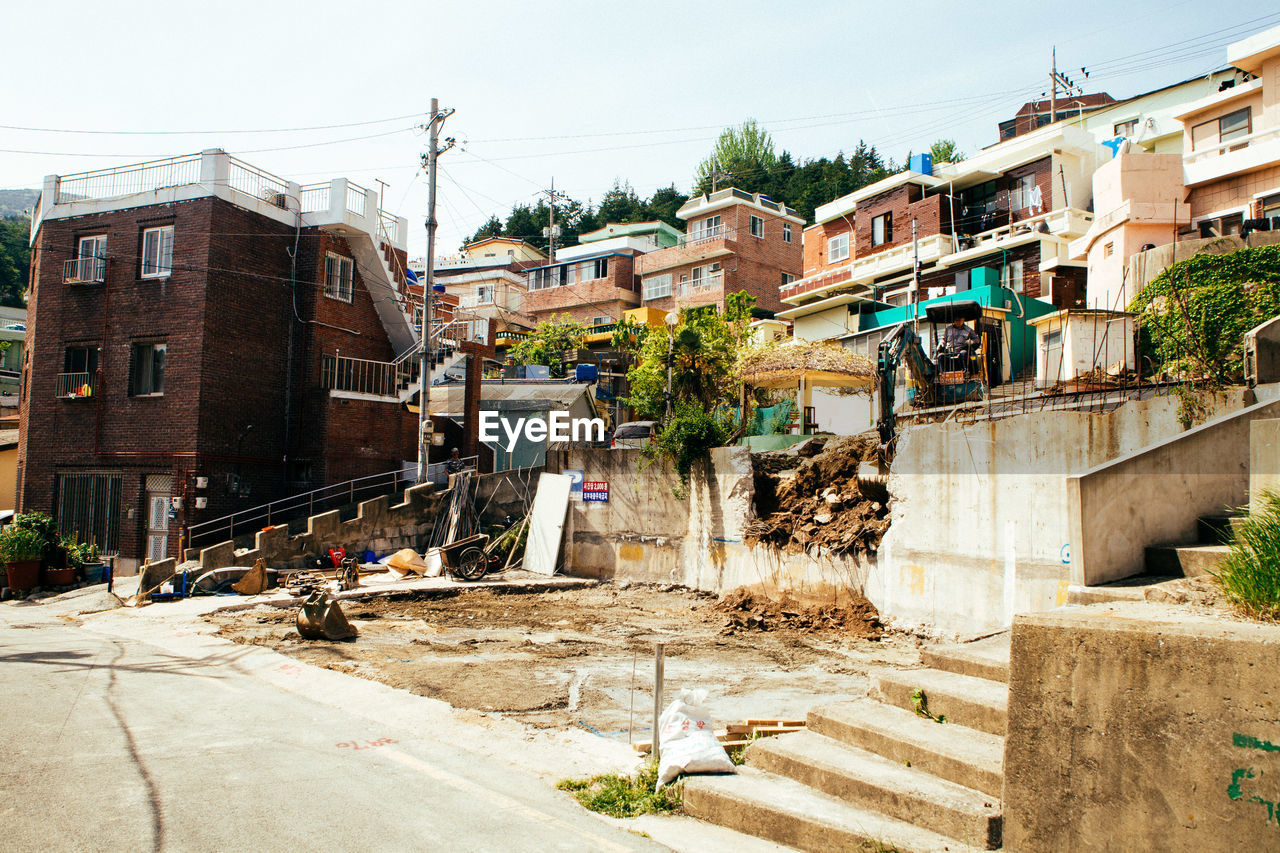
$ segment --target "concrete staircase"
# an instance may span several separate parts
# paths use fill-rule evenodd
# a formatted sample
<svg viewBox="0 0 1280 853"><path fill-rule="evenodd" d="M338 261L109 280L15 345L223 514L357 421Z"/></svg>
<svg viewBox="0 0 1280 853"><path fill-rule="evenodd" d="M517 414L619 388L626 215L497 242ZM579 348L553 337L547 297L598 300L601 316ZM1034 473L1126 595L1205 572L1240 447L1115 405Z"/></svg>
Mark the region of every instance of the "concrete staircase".
<svg viewBox="0 0 1280 853"><path fill-rule="evenodd" d="M852 849L911 851L950 851L1000 848L1002 824L1003 745L1007 717L1008 639L1007 633L977 643L930 649L923 657L928 669L874 671L868 698L817 707L808 713L807 730L760 740L748 748L746 762L734 776L694 776L685 783L684 804L688 814L804 851ZM922 691L928 712L947 721L942 724L917 712L916 692Z"/></svg>
<svg viewBox="0 0 1280 853"><path fill-rule="evenodd" d="M1152 599L1152 592L1163 583L1184 578L1205 576L1216 570L1217 566L1226 555L1235 530L1244 521L1245 515L1229 513L1201 516L1197 522L1196 542L1152 545L1145 549L1145 573L1100 586L1086 587L1073 584L1068 591L1066 604L1083 605L1123 601L1138 601Z"/></svg>

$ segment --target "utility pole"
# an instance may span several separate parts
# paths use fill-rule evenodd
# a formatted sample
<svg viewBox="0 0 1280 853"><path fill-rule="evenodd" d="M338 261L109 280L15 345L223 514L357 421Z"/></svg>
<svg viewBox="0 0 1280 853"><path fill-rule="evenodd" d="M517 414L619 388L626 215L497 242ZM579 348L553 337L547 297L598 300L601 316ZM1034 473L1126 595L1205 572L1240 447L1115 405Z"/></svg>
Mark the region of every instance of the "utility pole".
<svg viewBox="0 0 1280 853"><path fill-rule="evenodd" d="M1058 80L1058 75L1056 67L1056 45L1052 49L1051 82L1051 98L1049 124L1054 122L1056 114L1056 107Z"/></svg>
<svg viewBox="0 0 1280 853"><path fill-rule="evenodd" d="M453 109L440 110L437 98L431 98L431 115L427 127L429 139L428 153L424 156L428 172L428 210L426 222L427 239L426 258L423 285L423 307L420 332L419 423L419 450L417 482L424 482L427 476L431 429L430 408L430 372L435 352L430 341L435 235L438 223L436 216L437 178L437 160L439 155L453 146L454 140L449 137L442 149L438 144L438 132L444 121L453 113Z"/></svg>
<svg viewBox="0 0 1280 853"><path fill-rule="evenodd" d="M548 239L548 245L549 265L555 263L555 243L556 237L555 210L556 200L568 198L565 194L557 192L554 187L554 178L552 178L550 189L541 192L547 198L549 209L549 222L546 232Z"/></svg>
<svg viewBox="0 0 1280 853"><path fill-rule="evenodd" d="M1064 74L1060 73L1056 67L1056 45L1052 53L1052 65L1050 77L1051 81L1051 91L1049 123L1056 121L1057 110L1056 106L1058 90L1061 85L1065 96L1074 95L1078 97L1083 96L1083 89L1072 80ZM1078 114L1083 113L1083 105L1077 101ZM1088 76L1086 70L1084 76Z"/></svg>

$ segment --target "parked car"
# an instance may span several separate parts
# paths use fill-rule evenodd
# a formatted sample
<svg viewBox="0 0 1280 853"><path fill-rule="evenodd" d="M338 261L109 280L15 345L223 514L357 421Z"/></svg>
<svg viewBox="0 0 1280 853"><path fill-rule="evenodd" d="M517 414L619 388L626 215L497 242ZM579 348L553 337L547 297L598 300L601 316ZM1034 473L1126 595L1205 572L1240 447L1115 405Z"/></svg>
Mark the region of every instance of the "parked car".
<svg viewBox="0 0 1280 853"><path fill-rule="evenodd" d="M611 449L641 449L647 446L657 434L659 424L655 421L637 421L620 424L614 432L611 443Z"/></svg>

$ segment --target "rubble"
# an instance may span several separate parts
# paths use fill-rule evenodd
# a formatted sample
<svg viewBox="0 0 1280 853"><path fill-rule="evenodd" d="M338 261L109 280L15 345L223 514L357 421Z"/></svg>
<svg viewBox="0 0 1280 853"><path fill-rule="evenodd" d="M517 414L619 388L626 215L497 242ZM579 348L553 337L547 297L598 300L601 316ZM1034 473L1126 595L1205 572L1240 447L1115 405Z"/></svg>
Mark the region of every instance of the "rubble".
<svg viewBox="0 0 1280 853"><path fill-rule="evenodd" d="M726 614L729 620L721 635L731 636L741 631L764 631L785 630L807 633L823 631L837 631L846 635L877 640L884 632L876 608L859 593L852 594L842 603L818 606L801 606L789 598L778 602L745 590L737 590L724 597L715 605L716 609Z"/></svg>
<svg viewBox="0 0 1280 853"><path fill-rule="evenodd" d="M745 534L748 545L763 544L791 552L823 550L837 555L874 553L889 523L888 505L864 494L858 483L859 464L876 459L878 442L873 433L857 436L810 439L790 451L753 454L757 518L746 525Z"/></svg>

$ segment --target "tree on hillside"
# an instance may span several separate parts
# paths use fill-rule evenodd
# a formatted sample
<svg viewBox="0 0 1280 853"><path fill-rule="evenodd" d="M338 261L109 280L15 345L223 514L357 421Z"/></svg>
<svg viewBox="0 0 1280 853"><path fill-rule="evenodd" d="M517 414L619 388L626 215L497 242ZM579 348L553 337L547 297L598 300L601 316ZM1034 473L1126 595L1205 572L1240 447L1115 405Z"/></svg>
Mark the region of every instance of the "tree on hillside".
<svg viewBox="0 0 1280 853"><path fill-rule="evenodd" d="M710 192L714 181L717 187L736 186L743 189L753 185L767 184L769 173L778 161L771 137L754 119L748 119L738 127L726 128L721 134L712 153L699 164L695 177L693 195L700 195ZM747 190L757 192L762 190Z"/></svg>
<svg viewBox="0 0 1280 853"><path fill-rule="evenodd" d="M938 139L931 147L929 152L933 163L949 162L956 163L965 159L965 155L959 150L955 141L951 139Z"/></svg>
<svg viewBox="0 0 1280 853"><path fill-rule="evenodd" d="M603 225L611 222L618 223L638 222L646 219L645 205L637 195L629 182L624 183L616 180L612 188L603 195L594 217Z"/></svg>
<svg viewBox="0 0 1280 853"><path fill-rule="evenodd" d="M17 217L0 220L0 305L11 307L25 307L24 294L27 288L30 268L30 252L28 239L30 228L30 221L24 217Z"/></svg>
<svg viewBox="0 0 1280 853"><path fill-rule="evenodd" d="M493 236L504 236L503 231L504 229L502 221L496 216L491 216L487 222L483 225L472 235L464 240L463 245L463 249L468 244Z"/></svg>
<svg viewBox="0 0 1280 853"><path fill-rule="evenodd" d="M672 226L683 230L685 223L675 215L677 210L689 200L689 196L681 192L673 185L657 189L645 204L646 220L660 220Z"/></svg>

